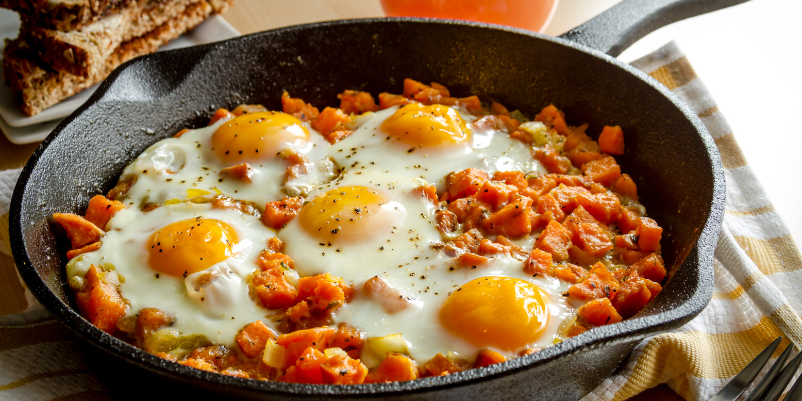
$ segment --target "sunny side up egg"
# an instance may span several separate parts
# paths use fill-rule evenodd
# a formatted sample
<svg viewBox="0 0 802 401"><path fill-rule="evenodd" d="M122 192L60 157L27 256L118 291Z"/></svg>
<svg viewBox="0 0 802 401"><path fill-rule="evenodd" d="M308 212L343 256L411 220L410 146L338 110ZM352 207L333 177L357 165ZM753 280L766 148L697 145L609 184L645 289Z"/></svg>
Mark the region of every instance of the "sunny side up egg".
<svg viewBox="0 0 802 401"><path fill-rule="evenodd" d="M284 196L304 194L317 185L328 181L335 176L334 167L326 157L329 143L305 122L283 112L258 112L234 117L224 117L207 127L188 131L178 137L164 139L151 146L124 170L120 181L131 180L132 184L122 201L127 205L137 207L175 203L199 197L211 197L222 194L261 205ZM294 180L286 176L287 167L300 159L308 173ZM247 163L246 172L235 172L228 170Z"/></svg>
<svg viewBox="0 0 802 401"><path fill-rule="evenodd" d="M169 329L175 336L201 335L210 342L232 346L237 333L244 325L257 320L262 320L272 327L273 323L265 317L266 311L253 302L249 295L248 276L257 269L256 259L269 239L275 236L274 232L263 225L259 219L236 211L212 209L211 205L186 202L162 207L144 213L134 208L127 208L118 212L110 221L100 249L74 257L67 265L68 280L80 281L92 265L114 270L120 278L120 291L130 304L130 311L136 313L144 308L157 308L176 319ZM71 282L72 287L81 287L81 283Z"/></svg>

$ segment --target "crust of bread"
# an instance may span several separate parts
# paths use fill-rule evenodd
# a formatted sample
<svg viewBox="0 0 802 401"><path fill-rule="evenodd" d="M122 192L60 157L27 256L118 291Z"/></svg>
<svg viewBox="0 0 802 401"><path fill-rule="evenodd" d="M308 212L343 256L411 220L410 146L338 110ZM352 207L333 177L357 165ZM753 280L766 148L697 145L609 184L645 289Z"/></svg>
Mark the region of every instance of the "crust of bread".
<svg viewBox="0 0 802 401"><path fill-rule="evenodd" d="M0 7L11 9L32 20L38 25L63 31L68 31L78 29L95 22L105 16L117 13L134 4L141 4L154 3L161 0L0 0Z"/></svg>
<svg viewBox="0 0 802 401"><path fill-rule="evenodd" d="M103 80L119 65L138 56L154 52L162 45L177 37L196 26L210 15L213 10L211 5L203 0L188 6L181 15L171 19L144 35L122 43L105 59L103 64L87 77L54 70L37 57L36 52L23 38L8 42L4 51L3 66L7 85L19 93L19 105L24 114L32 116L53 105Z"/></svg>
<svg viewBox="0 0 802 401"><path fill-rule="evenodd" d="M40 58L54 70L87 77L93 75L103 68L106 60L123 43L144 35L184 12L188 6L202 0L173 0L154 4L135 4L116 14L108 16L79 30L65 32L37 26L32 19L23 16L23 27L21 31L27 43L38 51Z"/></svg>

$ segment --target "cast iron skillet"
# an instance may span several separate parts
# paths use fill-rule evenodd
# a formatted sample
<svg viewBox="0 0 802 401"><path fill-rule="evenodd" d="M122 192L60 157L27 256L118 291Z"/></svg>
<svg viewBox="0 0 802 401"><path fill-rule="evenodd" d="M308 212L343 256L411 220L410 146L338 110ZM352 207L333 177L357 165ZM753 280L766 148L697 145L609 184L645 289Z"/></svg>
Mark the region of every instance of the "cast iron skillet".
<svg viewBox="0 0 802 401"><path fill-rule="evenodd" d="M376 19L339 21L282 28L217 43L138 58L117 69L86 104L62 122L40 146L22 172L12 200L10 232L15 260L27 285L42 304L84 340L151 376L200 389L253 398L395 397L424 398L521 398L578 399L612 373L641 338L678 327L700 312L711 298L713 253L722 220L725 191L721 163L713 141L698 118L681 101L656 81L613 58L645 33L677 20L735 4L745 0L627 0L559 39L521 30L476 23L435 21L419 19ZM551 102L564 110L571 124L590 123L590 133L599 133L604 124L623 126L628 153L618 159L624 171L635 177L644 205L664 229L662 247L671 276L660 296L635 318L617 324L598 328L531 355L488 367L446 376L400 383L347 386L314 386L245 380L204 372L162 360L101 332L78 315L73 306L63 273L66 246L63 233L50 219L53 212L83 213L91 196L108 191L126 164L155 141L171 136L182 128L204 126L215 108L255 102L277 110L283 89L318 106L336 104L336 95L345 89L399 93L404 78L444 83L458 96L479 94L532 115Z"/></svg>

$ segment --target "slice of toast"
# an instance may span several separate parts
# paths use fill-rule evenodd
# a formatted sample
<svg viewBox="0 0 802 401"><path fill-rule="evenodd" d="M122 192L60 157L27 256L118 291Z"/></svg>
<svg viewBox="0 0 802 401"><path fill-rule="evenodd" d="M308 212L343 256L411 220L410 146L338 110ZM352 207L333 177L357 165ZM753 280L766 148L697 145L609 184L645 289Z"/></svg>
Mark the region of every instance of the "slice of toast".
<svg viewBox="0 0 802 401"><path fill-rule="evenodd" d="M34 20L38 25L64 31L75 30L92 23L107 15L116 13L136 3L142 4L151 3L159 0L0 0L0 7L11 9Z"/></svg>
<svg viewBox="0 0 802 401"><path fill-rule="evenodd" d="M144 35L184 12L188 6L202 0L171 0L155 4L134 4L118 13L104 18L79 30L65 32L38 26L32 18L24 15L21 33L27 43L38 51L40 58L54 70L87 77L93 75L103 68L106 60L122 43Z"/></svg>
<svg viewBox="0 0 802 401"><path fill-rule="evenodd" d="M135 57L156 51L158 47L177 37L196 26L212 13L212 6L204 0L188 6L182 14L166 22L147 34L120 44L115 50L95 72L86 77L53 70L38 57L35 50L25 40L20 38L8 42L4 51L3 66L7 85L19 93L19 105L24 114L32 116L68 97L101 81L119 65Z"/></svg>

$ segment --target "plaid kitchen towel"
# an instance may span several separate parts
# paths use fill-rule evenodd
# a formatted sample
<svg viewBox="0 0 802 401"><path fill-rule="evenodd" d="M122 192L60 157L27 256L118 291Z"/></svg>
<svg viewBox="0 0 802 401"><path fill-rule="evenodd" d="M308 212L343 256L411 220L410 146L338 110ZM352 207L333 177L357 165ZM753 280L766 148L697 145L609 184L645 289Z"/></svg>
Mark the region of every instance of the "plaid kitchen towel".
<svg viewBox="0 0 802 401"><path fill-rule="evenodd" d="M677 393L688 400L706 400L714 394L776 337L782 335L798 346L802 345L802 322L799 317L802 306L802 296L792 285L802 281L802 258L786 227L770 203L743 156L727 123L686 58L672 43L632 64L661 82L689 104L707 126L720 151L727 181L727 196L724 226L715 256L715 287L712 301L697 318L675 331L651 337L640 343L619 371L587 396L586 400L622 400L665 382ZM27 311L0 317L0 400L68 399L73 400L108 398L109 391L88 366L80 342L31 298ZM0 252L7 252L8 230L7 202L18 172L0 172ZM0 303L8 302L4 297L16 280L0 281ZM786 339L775 356L788 344Z"/></svg>

